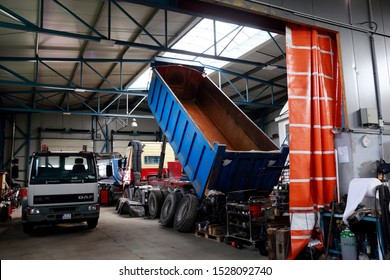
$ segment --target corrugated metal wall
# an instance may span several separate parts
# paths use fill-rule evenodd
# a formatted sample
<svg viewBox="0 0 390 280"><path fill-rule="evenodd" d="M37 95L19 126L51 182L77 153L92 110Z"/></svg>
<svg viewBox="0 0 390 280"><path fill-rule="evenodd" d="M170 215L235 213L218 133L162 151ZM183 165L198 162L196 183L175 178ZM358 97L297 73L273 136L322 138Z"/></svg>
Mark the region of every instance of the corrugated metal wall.
<svg viewBox="0 0 390 280"><path fill-rule="evenodd" d="M336 22L332 24L320 22L294 16L284 13L278 12L281 17L292 19L337 31L339 33L344 81L346 104L346 111L350 132L346 132L336 135L336 147L338 152L340 189L341 195L347 194L349 183L353 178L376 177L376 161L382 158L390 162L390 110L386 110L390 103L390 1L379 1L358 0L348 1L330 0L326 1L316 0L311 1L283 1L285 7ZM376 108L381 114L385 125L382 133L376 128L362 127L359 112L360 108ZM355 27L370 30L369 20L373 22L372 27L377 33L372 35L352 28ZM365 135L370 140L367 147L363 145L362 139ZM371 40L373 40L374 50L374 62L372 55ZM269 3L280 4L280 1L269 1ZM375 63L377 68L373 71Z"/></svg>
<svg viewBox="0 0 390 280"><path fill-rule="evenodd" d="M351 129L360 127L360 118L358 112L359 108L377 108L373 63L371 55L371 33L374 41L375 60L377 64L377 71L378 91L380 98L382 116L384 121L390 125L390 110L386 110L386 104L390 104L390 16L390 1L380 0L329 0L325 1L319 0L286 0L250 1L216 0L215 2L284 20L325 28L339 33L345 85L346 101L349 124Z"/></svg>

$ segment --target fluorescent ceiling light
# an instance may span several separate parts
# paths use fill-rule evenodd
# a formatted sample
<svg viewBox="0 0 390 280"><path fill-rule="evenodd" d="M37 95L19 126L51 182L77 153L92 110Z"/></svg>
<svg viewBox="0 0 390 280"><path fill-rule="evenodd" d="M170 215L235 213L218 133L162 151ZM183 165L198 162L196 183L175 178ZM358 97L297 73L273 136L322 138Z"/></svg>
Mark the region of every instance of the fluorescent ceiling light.
<svg viewBox="0 0 390 280"><path fill-rule="evenodd" d="M263 68L263 70L267 70L271 71L276 69L278 67L274 65L267 65L267 66Z"/></svg>

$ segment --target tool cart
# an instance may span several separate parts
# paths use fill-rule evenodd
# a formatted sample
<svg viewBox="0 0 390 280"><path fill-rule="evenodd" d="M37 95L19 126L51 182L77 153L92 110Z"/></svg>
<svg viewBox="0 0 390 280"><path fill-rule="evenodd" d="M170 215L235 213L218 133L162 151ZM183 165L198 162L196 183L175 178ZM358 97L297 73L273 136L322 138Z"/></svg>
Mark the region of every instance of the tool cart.
<svg viewBox="0 0 390 280"><path fill-rule="evenodd" d="M268 197L258 196L251 196L246 200L240 200L232 199L228 194L226 205L227 227L227 232L225 238L225 243L230 244L237 248L242 248L243 245L249 245L251 249L259 248L261 254L266 254L266 252L261 252L266 250L266 242L267 238L266 229L266 223L267 215L264 213L272 207L271 203Z"/></svg>

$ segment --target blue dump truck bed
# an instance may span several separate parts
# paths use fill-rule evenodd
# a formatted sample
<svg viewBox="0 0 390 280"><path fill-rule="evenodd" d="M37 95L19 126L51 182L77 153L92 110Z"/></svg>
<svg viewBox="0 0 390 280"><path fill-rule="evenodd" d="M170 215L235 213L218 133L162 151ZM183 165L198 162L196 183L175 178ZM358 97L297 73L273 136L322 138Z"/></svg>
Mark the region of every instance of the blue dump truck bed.
<svg viewBox="0 0 390 280"><path fill-rule="evenodd" d="M183 167L192 184L199 199L209 190L217 190L226 194L232 191L249 190L254 190L260 195L268 196L277 182L288 153L287 146L280 149L205 75L199 69L178 65L155 66L152 80L148 95L149 106L163 132L167 138Z"/></svg>

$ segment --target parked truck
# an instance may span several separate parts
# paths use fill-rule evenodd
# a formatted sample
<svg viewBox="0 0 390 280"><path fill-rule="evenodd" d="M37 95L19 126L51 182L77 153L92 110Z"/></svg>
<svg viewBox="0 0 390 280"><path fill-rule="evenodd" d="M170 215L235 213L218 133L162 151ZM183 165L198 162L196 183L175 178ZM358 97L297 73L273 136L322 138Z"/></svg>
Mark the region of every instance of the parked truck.
<svg viewBox="0 0 390 280"><path fill-rule="evenodd" d="M226 223L226 202L238 203L251 201L255 198L267 198L277 183L288 154L288 146L277 147L267 135L240 110L204 73L202 67L192 65L188 66L156 61L153 66L153 75L148 95L148 104L159 126L168 140L181 164L190 184L183 185L171 188L162 205L160 217L160 224L167 226L173 225L178 231L185 232L194 229L194 222L201 217L210 222L217 222Z"/></svg>
<svg viewBox="0 0 390 280"><path fill-rule="evenodd" d="M23 229L25 233L29 234L33 232L35 226L49 224L86 222L89 229L97 227L100 211L100 206L98 202L98 177L95 154L86 150L86 145L82 151L78 152L55 152L49 151L45 144L41 149L43 150L33 153L30 159L28 183L28 195L22 201L22 219Z"/></svg>
<svg viewBox="0 0 390 280"><path fill-rule="evenodd" d="M123 165L125 164L125 160L120 153L98 153L97 156L97 164L99 180L99 193L100 201L99 201L101 205L111 205L115 203L122 195L122 183ZM110 166L110 170L111 171L107 172L107 166Z"/></svg>
<svg viewBox="0 0 390 280"><path fill-rule="evenodd" d="M116 209L119 214L127 214L141 216L148 214L152 218L158 217L162 202L168 191L166 185L169 183L177 182L182 176L182 168L179 162L175 159L175 155L170 145L166 141L160 142L131 140L128 145L124 158L113 156L109 161L102 159L98 160L99 169L105 172L105 166L109 166L111 170L107 179L99 181L100 186L102 191L109 189L111 194L120 192L120 196L116 202Z"/></svg>

